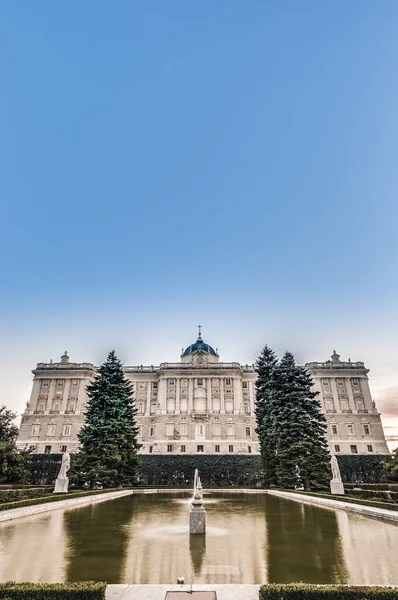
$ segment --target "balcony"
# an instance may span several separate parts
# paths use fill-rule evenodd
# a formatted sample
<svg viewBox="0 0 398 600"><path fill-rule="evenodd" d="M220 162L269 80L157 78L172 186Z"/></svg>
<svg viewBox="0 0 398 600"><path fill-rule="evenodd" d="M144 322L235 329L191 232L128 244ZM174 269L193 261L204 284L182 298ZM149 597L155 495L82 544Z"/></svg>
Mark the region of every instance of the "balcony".
<svg viewBox="0 0 398 600"><path fill-rule="evenodd" d="M333 409L328 409L330 410L326 410L327 415L328 414L337 413L337 410Z"/></svg>
<svg viewBox="0 0 398 600"><path fill-rule="evenodd" d="M358 412L360 414L367 414L369 412L368 409L358 409L357 413Z"/></svg>
<svg viewBox="0 0 398 600"><path fill-rule="evenodd" d="M352 412L352 410L351 409L348 409L340 411L344 414L351 414Z"/></svg>

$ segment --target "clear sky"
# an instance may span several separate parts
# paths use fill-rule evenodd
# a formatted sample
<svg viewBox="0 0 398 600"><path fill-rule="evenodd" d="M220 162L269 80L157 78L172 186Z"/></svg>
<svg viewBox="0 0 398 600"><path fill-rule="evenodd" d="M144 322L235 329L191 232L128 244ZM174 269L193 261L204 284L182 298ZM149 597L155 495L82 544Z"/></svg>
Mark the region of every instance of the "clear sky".
<svg viewBox="0 0 398 600"><path fill-rule="evenodd" d="M264 342L281 352L289 348L300 361L327 359L335 347L344 359L364 360L371 371L371 385L389 433L398 437L398 201L398 2L394 0L281 1L187 0L83 1L6 0L0 3L0 199L1 205L0 278L0 401L21 412L29 395L33 368L38 361L56 360L66 348L73 360L99 363L112 347L126 364L149 364L177 360L181 349L196 339L196 325L201 321L205 340L218 347L222 359L252 363Z"/></svg>

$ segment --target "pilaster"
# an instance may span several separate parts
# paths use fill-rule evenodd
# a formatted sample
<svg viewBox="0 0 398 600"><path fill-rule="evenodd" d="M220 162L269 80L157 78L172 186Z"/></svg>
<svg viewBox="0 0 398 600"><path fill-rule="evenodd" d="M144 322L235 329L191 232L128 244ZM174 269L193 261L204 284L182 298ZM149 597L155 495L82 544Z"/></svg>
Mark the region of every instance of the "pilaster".
<svg viewBox="0 0 398 600"><path fill-rule="evenodd" d="M60 410L60 413L65 413L65 412L67 408L68 400L71 384L71 380L70 378L65 380L64 388L63 393Z"/></svg>
<svg viewBox="0 0 398 600"><path fill-rule="evenodd" d="M47 399L47 403L45 409L44 414L49 414L49 411L51 408L55 392L56 384L56 379L52 379L50 383L49 392Z"/></svg>
<svg viewBox="0 0 398 600"><path fill-rule="evenodd" d="M176 394L175 409L175 413L179 414L180 412L180 377L177 377L176 380Z"/></svg>
<svg viewBox="0 0 398 600"><path fill-rule="evenodd" d="M211 379L209 376L206 380L207 384L207 394L206 409L207 411L212 412L213 407L212 406L212 394Z"/></svg>
<svg viewBox="0 0 398 600"><path fill-rule="evenodd" d="M234 384L234 414L239 414L241 409L242 401L242 392L241 381L239 377L235 377L233 378Z"/></svg>
<svg viewBox="0 0 398 600"><path fill-rule="evenodd" d="M220 379L220 412L221 414L225 414L225 407L224 388L224 380L222 376Z"/></svg>
<svg viewBox="0 0 398 600"><path fill-rule="evenodd" d="M193 384L194 382L192 377L189 377L188 382L188 413L191 413L193 410Z"/></svg>
<svg viewBox="0 0 398 600"><path fill-rule="evenodd" d="M34 379L33 383L32 390L29 402L29 408L25 410L25 413L33 414L34 411L37 410L37 405L40 392L41 384L41 380L37 379Z"/></svg>
<svg viewBox="0 0 398 600"><path fill-rule="evenodd" d="M144 416L149 416L150 414L150 407L152 391L152 385L153 385L152 381L148 381L147 384L147 396L145 409L144 414Z"/></svg>

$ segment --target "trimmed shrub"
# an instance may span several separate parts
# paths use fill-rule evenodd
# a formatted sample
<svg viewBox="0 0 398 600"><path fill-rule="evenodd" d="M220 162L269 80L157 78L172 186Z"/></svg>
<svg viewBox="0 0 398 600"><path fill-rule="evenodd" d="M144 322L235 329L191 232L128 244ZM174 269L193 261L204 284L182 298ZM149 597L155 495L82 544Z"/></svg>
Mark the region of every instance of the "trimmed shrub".
<svg viewBox="0 0 398 600"><path fill-rule="evenodd" d="M0 600L9 600L105 600L105 595L106 583L85 582L58 584L44 584L22 583L8 582L0 585Z"/></svg>
<svg viewBox="0 0 398 600"><path fill-rule="evenodd" d="M282 585L273 584L261 586L259 590L259 600L361 600L398 600L398 590L392 587L370 586L319 585L293 584Z"/></svg>

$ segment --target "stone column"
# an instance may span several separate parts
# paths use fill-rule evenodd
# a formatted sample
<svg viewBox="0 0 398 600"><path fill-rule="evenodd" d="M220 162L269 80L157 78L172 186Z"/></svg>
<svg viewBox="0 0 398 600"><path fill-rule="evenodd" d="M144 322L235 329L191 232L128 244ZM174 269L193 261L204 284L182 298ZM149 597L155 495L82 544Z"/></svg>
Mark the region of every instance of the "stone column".
<svg viewBox="0 0 398 600"><path fill-rule="evenodd" d="M76 413L81 414L83 411L85 407L88 400L88 398L86 390L86 386L90 383L90 379L84 378L86 379L80 379L77 400Z"/></svg>
<svg viewBox="0 0 398 600"><path fill-rule="evenodd" d="M176 380L176 396L175 409L175 413L179 414L180 412L180 377L177 377Z"/></svg>
<svg viewBox="0 0 398 600"><path fill-rule="evenodd" d="M349 407L352 411L353 413L357 413L357 408L354 401L353 393L351 385L351 382L349 378L346 378L346 387L348 398Z"/></svg>
<svg viewBox="0 0 398 600"><path fill-rule="evenodd" d="M238 377L234 377L233 382L234 380L234 412L235 414L239 414L241 408L243 396L242 395L242 388L241 379Z"/></svg>
<svg viewBox="0 0 398 600"><path fill-rule="evenodd" d="M212 392L211 383L211 379L210 377L206 379L207 383L207 400L206 407L207 411L212 412L213 407L212 406L212 397L211 390Z"/></svg>
<svg viewBox="0 0 398 600"><path fill-rule="evenodd" d="M253 381L249 381L249 399L250 413L253 414L254 414L255 406L255 388L254 383Z"/></svg>
<svg viewBox="0 0 398 600"><path fill-rule="evenodd" d="M44 413L49 415L49 411L51 408L55 392L56 384L56 379L52 379L50 384L49 393L47 399L47 404Z"/></svg>
<svg viewBox="0 0 398 600"><path fill-rule="evenodd" d="M60 413L64 413L67 408L68 400L71 384L71 379L66 379L65 381L62 399L60 409Z"/></svg>
<svg viewBox="0 0 398 600"><path fill-rule="evenodd" d="M220 412L221 414L225 414L225 408L224 389L224 380L222 376L220 379Z"/></svg>
<svg viewBox="0 0 398 600"><path fill-rule="evenodd" d="M188 382L188 413L192 412L194 408L193 403L193 384L194 382L192 377L189 377Z"/></svg>
<svg viewBox="0 0 398 600"><path fill-rule="evenodd" d="M158 386L158 393L157 402L160 406L159 410L157 407L156 412L157 414L161 413L165 414L166 413L167 391L167 384L166 380L163 375L162 377L159 381Z"/></svg>
<svg viewBox="0 0 398 600"><path fill-rule="evenodd" d="M29 402L29 406L30 407L25 410L25 414L33 414L34 411L37 410L38 397L39 397L41 385L41 380L37 379L34 379L33 383L32 390Z"/></svg>
<svg viewBox="0 0 398 600"><path fill-rule="evenodd" d="M148 388L147 389L147 397L146 404L144 412L144 416L149 416L150 414L150 409L152 390L153 381L148 381L147 384Z"/></svg>
<svg viewBox="0 0 398 600"><path fill-rule="evenodd" d="M330 386L334 404L335 410L339 413L341 413L341 409L338 396L337 390L337 386L335 377L331 377L330 380Z"/></svg>

